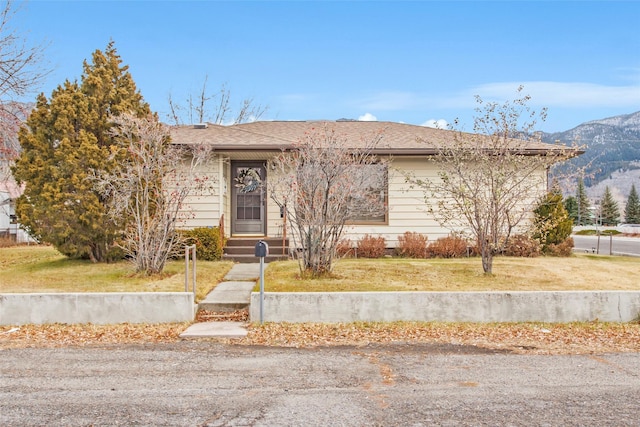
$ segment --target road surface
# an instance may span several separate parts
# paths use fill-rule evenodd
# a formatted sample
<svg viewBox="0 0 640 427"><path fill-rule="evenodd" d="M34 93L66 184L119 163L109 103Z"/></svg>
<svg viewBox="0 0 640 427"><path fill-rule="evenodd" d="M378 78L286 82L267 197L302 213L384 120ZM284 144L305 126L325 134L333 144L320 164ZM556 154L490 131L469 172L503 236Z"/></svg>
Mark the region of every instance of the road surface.
<svg viewBox="0 0 640 427"><path fill-rule="evenodd" d="M607 255L611 254L616 255L640 256L640 237L636 237L600 236L599 245L597 236L587 236L573 235L574 243L574 250L577 252L597 253Z"/></svg>
<svg viewBox="0 0 640 427"><path fill-rule="evenodd" d="M520 426L638 426L640 422L640 353L568 356L518 355L458 345L398 345L304 349L229 346L204 341L156 345L128 345L87 348L37 349L0 349L0 425L59 425L286 426L388 426L396 425L489 426L503 425Z"/></svg>

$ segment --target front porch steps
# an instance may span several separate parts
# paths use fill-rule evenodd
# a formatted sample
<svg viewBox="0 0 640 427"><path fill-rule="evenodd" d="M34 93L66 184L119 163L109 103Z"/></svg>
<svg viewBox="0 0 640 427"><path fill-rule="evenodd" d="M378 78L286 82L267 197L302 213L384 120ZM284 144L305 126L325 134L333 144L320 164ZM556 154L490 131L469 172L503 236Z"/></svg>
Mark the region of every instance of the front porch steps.
<svg viewBox="0 0 640 427"><path fill-rule="evenodd" d="M240 263L255 263L259 262L259 258L255 257L255 246L258 241L262 240L268 244L269 250L269 255L265 258L265 262L289 259L289 243L287 239L277 238L261 237L230 237L227 241L223 254L223 259L230 260Z"/></svg>

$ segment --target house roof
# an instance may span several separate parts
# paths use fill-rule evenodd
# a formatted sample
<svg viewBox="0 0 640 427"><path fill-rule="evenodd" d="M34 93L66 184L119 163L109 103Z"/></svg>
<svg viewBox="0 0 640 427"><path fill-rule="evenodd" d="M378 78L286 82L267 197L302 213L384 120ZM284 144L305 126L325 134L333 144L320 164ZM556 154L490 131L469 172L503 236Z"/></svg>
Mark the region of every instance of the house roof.
<svg viewBox="0 0 640 427"><path fill-rule="evenodd" d="M218 151L278 151L291 148L304 137L305 133L314 129L320 129L326 126L332 129L356 148L368 137L381 133L382 137L374 152L378 154L413 155L431 155L437 153L438 147L443 147L452 142L459 133L455 131L438 129L401 123L391 122L339 121L262 121L225 126L212 124L193 126L181 126L172 128L171 132L172 142L176 144L210 144ZM522 141L514 141L514 146L528 154L543 154L550 151L565 150L569 147L530 141L523 145ZM477 143L479 141L477 135L460 134L468 137Z"/></svg>

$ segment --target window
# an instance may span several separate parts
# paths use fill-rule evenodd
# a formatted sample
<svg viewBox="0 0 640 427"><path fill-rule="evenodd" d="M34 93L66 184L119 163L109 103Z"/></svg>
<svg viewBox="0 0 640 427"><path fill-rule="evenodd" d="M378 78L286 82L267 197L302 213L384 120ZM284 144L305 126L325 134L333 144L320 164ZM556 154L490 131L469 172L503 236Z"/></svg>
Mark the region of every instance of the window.
<svg viewBox="0 0 640 427"><path fill-rule="evenodd" d="M358 176L354 177L358 187L364 189L364 191L355 193L351 199L350 208L349 223L361 224L364 223L387 223L387 217L388 170L386 164L376 164L359 165Z"/></svg>

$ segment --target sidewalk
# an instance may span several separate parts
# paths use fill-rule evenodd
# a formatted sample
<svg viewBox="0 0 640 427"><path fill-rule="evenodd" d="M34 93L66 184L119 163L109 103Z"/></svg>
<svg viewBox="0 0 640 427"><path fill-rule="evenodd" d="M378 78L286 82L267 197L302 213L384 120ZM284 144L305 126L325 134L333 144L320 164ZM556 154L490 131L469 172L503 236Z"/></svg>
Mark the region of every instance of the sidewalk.
<svg viewBox="0 0 640 427"><path fill-rule="evenodd" d="M227 274L222 282L199 303L199 310L218 311L235 311L249 306L251 292L260 275L259 264L235 264ZM241 338L247 335L246 322L203 322L193 324L180 335L181 338L211 338L215 337L226 338Z"/></svg>

